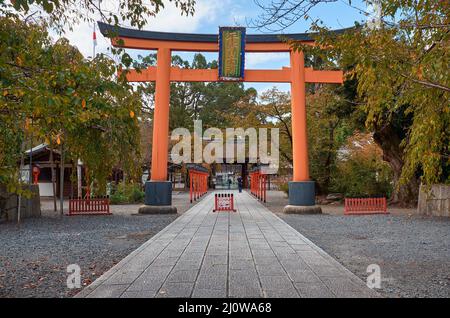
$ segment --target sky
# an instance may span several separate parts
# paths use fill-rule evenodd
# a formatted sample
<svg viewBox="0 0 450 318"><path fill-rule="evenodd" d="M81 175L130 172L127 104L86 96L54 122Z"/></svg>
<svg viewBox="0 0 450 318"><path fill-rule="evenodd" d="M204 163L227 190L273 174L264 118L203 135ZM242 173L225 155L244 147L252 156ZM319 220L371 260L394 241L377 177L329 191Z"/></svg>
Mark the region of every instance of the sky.
<svg viewBox="0 0 450 318"><path fill-rule="evenodd" d="M218 33L219 26L247 26L247 34L254 34L265 33L257 29L249 28L248 21L258 17L263 11L251 0L196 0L195 11L194 15L188 17L180 15L180 11L172 3L167 2L164 9L154 18L149 19L148 23L143 29L147 30L169 32L194 33ZM312 19L321 19L328 28L337 29L353 26L355 21L364 21L366 17L356 9L349 6L347 0L338 0L333 3L318 4L309 14ZM289 53L246 53L245 69L278 69L289 64ZM63 35L86 56L92 56L93 52L92 32L94 28L93 24L81 23L71 31ZM245 83L245 87L255 87L259 94L270 88L275 87L284 91L289 91L289 85L277 83ZM296 24L283 31L283 33L300 33L307 32L310 26L310 22L299 20ZM97 53L108 53L109 42L97 29ZM139 55L147 55L152 51L127 50L130 55L135 58ZM352 0L352 6L365 9L366 6L362 0ZM208 61L218 59L218 53L203 53ZM184 59L191 60L195 53L177 52ZM102 6L108 6L108 0L102 0ZM272 0L259 0L263 2L269 2Z"/></svg>

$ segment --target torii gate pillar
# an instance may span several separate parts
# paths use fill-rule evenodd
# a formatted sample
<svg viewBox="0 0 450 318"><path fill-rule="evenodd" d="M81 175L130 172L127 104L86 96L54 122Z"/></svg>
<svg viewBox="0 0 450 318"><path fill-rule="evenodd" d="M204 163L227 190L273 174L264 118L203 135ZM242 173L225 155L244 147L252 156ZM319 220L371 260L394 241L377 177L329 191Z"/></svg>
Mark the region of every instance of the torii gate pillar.
<svg viewBox="0 0 450 318"><path fill-rule="evenodd" d="M284 208L284 213L321 213L321 208L315 205L315 182L310 180L309 173L308 143L307 132L306 94L305 80L304 52L300 51L291 51L290 55L291 71L291 108L293 155L293 181L289 182L289 205Z"/></svg>
<svg viewBox="0 0 450 318"><path fill-rule="evenodd" d="M168 152L169 120L170 88L171 56L171 50L168 48L159 48L157 52L156 86L155 89L155 103L153 123L152 152L152 160L150 180L145 183L145 204L139 210L139 214L168 214L177 212L176 207L172 206L172 182L167 180Z"/></svg>

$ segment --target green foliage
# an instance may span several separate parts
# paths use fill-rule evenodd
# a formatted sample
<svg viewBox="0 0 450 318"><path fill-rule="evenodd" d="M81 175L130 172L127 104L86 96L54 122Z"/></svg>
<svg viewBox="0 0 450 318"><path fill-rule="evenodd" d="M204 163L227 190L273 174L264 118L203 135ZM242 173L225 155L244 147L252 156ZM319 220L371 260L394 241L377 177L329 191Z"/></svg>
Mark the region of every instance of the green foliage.
<svg viewBox="0 0 450 318"><path fill-rule="evenodd" d="M450 158L449 154L450 136L450 78L448 74L448 65L450 65L448 21L450 10L447 2L428 0L421 1L381 0L382 16L378 27L359 26L339 36L328 33L326 29L320 26L314 28L320 34L317 38L319 45L312 49L303 47L333 66L337 62L340 67L349 70L348 77L357 80L357 90L361 109L366 114L365 121L366 127L375 132L383 133L386 127L396 127L396 122L400 121L404 125L400 153L401 181L403 185L419 175L423 183L430 184L450 181ZM388 135L385 142L389 141Z"/></svg>
<svg viewBox="0 0 450 318"><path fill-rule="evenodd" d="M144 201L145 193L142 189L142 185L134 183L129 183L125 184L121 183L116 186L112 191L110 198L111 204L122 204L143 203Z"/></svg>
<svg viewBox="0 0 450 318"><path fill-rule="evenodd" d="M247 89L247 95L234 105L234 107L223 114L221 119L225 122L229 123L231 127L254 128L279 128L279 142L280 164L280 168L287 168L291 166L292 158L292 146L291 123L290 112L291 114L290 98L289 94L278 90L276 88L272 88L261 95L257 101L255 89Z"/></svg>
<svg viewBox="0 0 450 318"><path fill-rule="evenodd" d="M375 145L369 135L362 135L356 134L350 138L348 143L343 149L344 153L339 159L336 164L336 168L332 171L331 191L341 193L348 197L356 196L369 196L382 195L390 197L392 190L392 171L388 165L382 160L381 150Z"/></svg>
<svg viewBox="0 0 450 318"><path fill-rule="evenodd" d="M29 24L13 17L9 18L0 18L0 132L1 160L0 181L16 189L18 166L22 140L32 133L34 139L51 143L56 150L59 143L64 146L66 159L76 161L81 159L89 170L90 180L96 180L100 191L104 191L106 180L114 166L118 166L133 176L139 155L139 132L137 119L141 108L141 95L128 84L123 77L116 78L117 68L115 62L103 55L99 55L93 60L85 60L77 49L69 45L67 40L61 39L52 45L45 25Z"/></svg>
<svg viewBox="0 0 450 318"><path fill-rule="evenodd" d="M289 195L289 187L288 183L283 183L279 185L279 190L283 191L285 194Z"/></svg>
<svg viewBox="0 0 450 318"><path fill-rule="evenodd" d="M229 127L230 122L225 115L233 113L236 108L236 104L242 100L249 99L255 96L255 90L251 88L245 90L242 83L236 83L214 82L210 83L196 82L171 82L170 108L170 121L169 126L171 130L180 127L192 129L193 125L193 120L198 119L202 120L205 127L215 127L222 128ZM212 69L217 68L217 61L207 62L203 54L195 54L192 62L187 61L176 55L172 56L172 65L182 68L203 69ZM144 57L140 57L139 63L133 65L139 68L143 68L156 65L156 54L151 54ZM149 95L149 100L153 99L155 88L155 83L146 83L139 88L143 93Z"/></svg>
<svg viewBox="0 0 450 318"><path fill-rule="evenodd" d="M17 182L10 182L10 181L19 179L18 172L16 169L11 169L10 167L18 166L17 164L20 160L20 153L16 150L20 148L22 143L23 137L23 133L18 125L9 121L0 121L0 184L9 184L10 187L9 190L14 190L9 192L16 192L15 189L10 188L17 186Z"/></svg>
<svg viewBox="0 0 450 318"><path fill-rule="evenodd" d="M0 0L0 14L5 15L14 12L24 15L28 15L32 11L34 15L38 10L42 11L41 18L46 18L51 25L61 32L66 28L70 29L80 21L85 21L94 22L94 17L97 13L102 20L110 24L118 25L121 21L128 21L134 27L142 28L147 23L147 19L154 16L164 8L164 3L171 2L175 4L182 14L193 15L194 11L195 0L119 0L113 3L106 1L100 5L97 1L71 0Z"/></svg>
<svg viewBox="0 0 450 318"><path fill-rule="evenodd" d="M359 125L354 118L355 114L354 106L346 100L345 96L351 88L347 87L326 86L315 88L310 85L307 97L307 113L309 145L310 171L311 178L316 181L319 193L327 193L331 178L331 174L335 167L337 150L344 144L347 139ZM291 102L290 95L274 88L263 93L259 99L242 100L234 107L235 111L228 112L224 117L236 126L278 128L280 133L279 147L280 155L280 166L282 170L292 168Z"/></svg>
<svg viewBox="0 0 450 318"><path fill-rule="evenodd" d="M329 192L332 173L336 168L336 164L338 160L337 155L339 148L343 146L349 136L353 133L357 126L353 118L354 107L345 100L342 89L335 86L328 85L315 90L307 95L307 116L309 151L310 173L312 179L316 181L317 191L320 194Z"/></svg>
<svg viewBox="0 0 450 318"><path fill-rule="evenodd" d="M330 188L334 192L342 193L348 197L383 195L390 197L392 191L390 168L384 163L374 158L369 161L359 158L355 158L339 164L333 174L332 184Z"/></svg>

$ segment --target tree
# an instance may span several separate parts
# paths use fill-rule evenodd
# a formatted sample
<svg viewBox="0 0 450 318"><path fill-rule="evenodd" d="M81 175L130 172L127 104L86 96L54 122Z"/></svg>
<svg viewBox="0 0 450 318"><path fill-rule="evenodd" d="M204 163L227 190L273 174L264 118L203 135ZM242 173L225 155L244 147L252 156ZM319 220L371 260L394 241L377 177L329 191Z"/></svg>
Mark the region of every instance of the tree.
<svg viewBox="0 0 450 318"><path fill-rule="evenodd" d="M192 82L172 82L170 85L170 105L169 128L171 130L180 127L186 128L193 132L193 124L196 119L202 120L204 129L211 127L216 127L223 129L230 127L234 121L233 116L239 116L241 111L246 111L245 107L238 107L245 101L256 100L256 90L252 88L244 89L242 83L214 83ZM143 96L142 117L146 119L140 123L141 129L141 149L144 156L142 164L147 165L151 159L151 131L153 115L155 85L154 81L137 85L136 89ZM204 69L217 68L217 61L208 62L203 54L195 54L192 61L183 60L179 55L172 55L172 66L183 68ZM156 54L152 54L145 56L139 56L137 62L133 65L138 69L143 69L156 65Z"/></svg>
<svg viewBox="0 0 450 318"><path fill-rule="evenodd" d="M307 112L310 170L311 178L316 181L319 195L328 193L333 173L336 166L338 151L355 129L353 114L353 106L343 98L348 88L339 88L332 86L315 87L311 85L308 90L307 99ZM263 93L257 102L250 102L242 101L237 104L238 113L229 113L226 117L234 120L233 125L248 127L255 127L278 128L280 133L279 147L280 157L280 168L286 171L292 169L292 144L291 121L291 103L290 94L273 88Z"/></svg>
<svg viewBox="0 0 450 318"><path fill-rule="evenodd" d="M95 22L94 19L95 15L99 15L102 21L110 24L119 25L119 22L128 21L134 27L142 28L147 22L147 18L154 16L160 12L164 7L164 3L171 2L175 4L180 10L180 14L193 15L194 11L195 0L119 0L102 3L102 1L82 0L0 0L0 14L7 16L20 14L22 18L27 19L36 17L43 19L58 31L63 32L65 28L71 29L81 21Z"/></svg>
<svg viewBox="0 0 450 318"><path fill-rule="evenodd" d="M276 0L270 1L254 0L255 4L260 8L262 12L258 18L250 21L250 24L254 27L272 32L279 32L291 26L301 19L303 18L308 19L310 11L319 4L336 2L339 0Z"/></svg>
<svg viewBox="0 0 450 318"><path fill-rule="evenodd" d="M98 183L100 191L104 190L105 181L111 171L112 166L119 166L137 178L139 163L139 137L137 123L141 108L141 91L135 91L122 77L116 78L117 64L103 55L98 55L90 61L85 60L81 54L64 39L53 45L47 33L47 28L53 28L61 34L67 29L71 30L81 21L95 22L96 15L103 21L117 26L120 22L127 21L133 26L141 28L146 24L147 18L155 15L164 7L164 3L173 2L180 10L181 14L193 14L195 0L122 0L106 3L106 7L101 5L101 1L81 0L0 0L0 133L0 185L9 191L22 194L23 190L19 181L17 165L18 159L23 151L25 138L31 134L38 140L45 141L51 145L63 143L68 156L73 160L82 159L89 170L88 177ZM111 48L112 53L118 55L126 68L134 62L124 50Z"/></svg>
<svg viewBox="0 0 450 318"><path fill-rule="evenodd" d="M449 13L449 7L432 1L381 1L383 15L379 28L359 27L351 32L336 38L324 36L321 42L333 46L332 55L340 57L340 61L343 66L352 68L352 74L358 81L358 95L364 103L363 107L367 115L366 126L374 132L374 139L383 148L383 158L389 162L393 169L397 187L393 199L403 202L416 202L419 180L426 184L450 181L449 147L450 143L450 108L448 103L450 82L446 66L450 61L448 51L449 28L446 19ZM392 22L396 14L402 18L396 23Z"/></svg>
<svg viewBox="0 0 450 318"><path fill-rule="evenodd" d="M124 22L128 22L132 27L136 27L140 29L146 25L149 17L154 17L164 8L164 4L169 2L174 3L179 10L181 15L194 15L194 10L195 0L116 0L114 1L90 0L0 0L0 16L11 17L15 17L27 22L44 23L49 27L55 30L61 35L67 30L72 30L82 21L90 23L97 23L98 18L103 22L117 26ZM113 55L118 56L122 64L127 67L131 66L134 61L126 51L122 48L118 48L110 47L109 49ZM111 38L115 38L115 32L110 32L108 36Z"/></svg>
<svg viewBox="0 0 450 318"><path fill-rule="evenodd" d="M332 175L331 190L342 193L346 196L374 196L376 195L389 196L392 190L391 181L392 170L382 159L382 152L380 148L374 141L370 133L355 133L349 137L339 153L339 160L337 160L335 169L333 169Z"/></svg>
<svg viewBox="0 0 450 318"><path fill-rule="evenodd" d="M202 120L205 127L215 127L224 128L228 127L224 114L231 113L235 110L234 106L242 99L248 99L256 97L256 92L253 88L245 89L242 83L234 83L217 82L213 83L193 82L172 82L170 89L171 94L170 99L170 130L180 127L184 127L189 129L193 129L193 120L197 119ZM172 56L172 66L183 68L202 69L212 69L217 68L217 61L207 62L203 54L195 54L192 62L184 60L178 55ZM146 104L144 109L147 113L152 112L155 88L155 84L151 82L140 85L139 90L145 95ZM134 65L139 69L141 69L156 65L156 54L151 54L144 57L140 56L138 62Z"/></svg>
<svg viewBox="0 0 450 318"><path fill-rule="evenodd" d="M113 166L119 165L131 174L135 166L134 162L139 155L139 132L137 122L141 107L141 96L126 82L125 78L116 76L117 68L115 62L103 55L98 55L94 60L86 60L77 49L69 45L67 40L61 39L54 44L50 41L45 25L27 23L13 17L0 19L0 131L4 132L0 137L1 153L6 155L1 157L0 181L8 186L11 193L20 191L17 174L18 170L17 160L22 150L20 146L28 133L32 133L34 138L55 145L63 143L66 151L66 157L75 161L80 158L89 169L91 179L96 180L101 191Z"/></svg>
<svg viewBox="0 0 450 318"><path fill-rule="evenodd" d="M279 91L275 87L261 94L260 103L257 103L253 108L257 114L257 119L260 119L263 126L267 127L270 122L270 126L278 128L280 133L279 150L281 158L280 159L280 167L288 168L292 168L292 144L291 121L291 106L290 95L291 94Z"/></svg>
<svg viewBox="0 0 450 318"><path fill-rule="evenodd" d="M318 45L311 49L292 42L294 48L300 48L328 63L328 66L344 68L347 72L348 78L356 81L357 94L354 101L365 114L365 124L368 130L374 132L374 139L383 151L383 158L392 166L396 186L393 195L393 200L405 204L411 204L417 200L418 187L419 181L428 184L450 181L449 147L450 143L450 108L449 104L450 80L447 73L449 62L448 42L450 33L448 19L450 8L446 2L430 1L381 0L377 2L382 12L369 27L358 24L352 29L340 35L333 34L319 21L313 25L312 30L319 32L316 40ZM302 1L279 2L279 7L285 10ZM310 18L301 15L294 18ZM312 5L316 1L309 1Z"/></svg>
<svg viewBox="0 0 450 318"><path fill-rule="evenodd" d="M328 194L333 172L336 168L337 158L338 151L343 144L346 138L353 130L350 126L353 124L346 118L348 113L343 113L342 109L345 103L341 95L335 92L336 88L329 86L324 86L307 95L307 115L308 135L309 151L310 173L312 178L316 181L319 194Z"/></svg>

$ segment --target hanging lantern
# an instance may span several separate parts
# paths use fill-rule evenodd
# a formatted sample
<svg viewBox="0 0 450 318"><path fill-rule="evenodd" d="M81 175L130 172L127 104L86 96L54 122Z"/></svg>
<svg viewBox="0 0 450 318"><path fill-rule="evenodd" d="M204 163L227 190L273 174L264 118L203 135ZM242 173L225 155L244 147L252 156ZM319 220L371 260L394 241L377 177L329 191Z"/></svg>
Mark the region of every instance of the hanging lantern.
<svg viewBox="0 0 450 318"><path fill-rule="evenodd" d="M34 166L32 170L33 176L34 177L33 184L38 184L39 175L40 173L40 169L36 166Z"/></svg>

